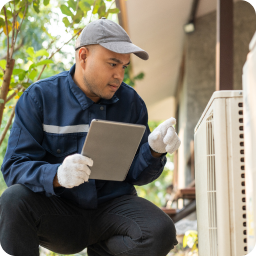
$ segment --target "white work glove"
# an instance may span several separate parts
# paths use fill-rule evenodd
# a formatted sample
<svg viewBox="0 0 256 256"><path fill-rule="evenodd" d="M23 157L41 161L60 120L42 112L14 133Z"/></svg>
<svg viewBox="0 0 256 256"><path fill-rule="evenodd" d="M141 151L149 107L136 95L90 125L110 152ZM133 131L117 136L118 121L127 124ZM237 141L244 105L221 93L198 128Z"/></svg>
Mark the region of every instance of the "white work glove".
<svg viewBox="0 0 256 256"><path fill-rule="evenodd" d="M87 157L80 154L75 154L66 157L61 165L58 167L57 174L58 181L60 185L67 188L71 188L75 186L78 186L83 183L88 181L89 177L91 173L89 166L93 166L93 160Z"/></svg>
<svg viewBox="0 0 256 256"><path fill-rule="evenodd" d="M171 154L178 149L181 143L181 142L173 126L174 125L176 124L176 119L172 117L171 118L167 120L162 123L156 128L154 130L149 136L148 139L149 146L156 152L159 153L163 153L167 152Z"/></svg>

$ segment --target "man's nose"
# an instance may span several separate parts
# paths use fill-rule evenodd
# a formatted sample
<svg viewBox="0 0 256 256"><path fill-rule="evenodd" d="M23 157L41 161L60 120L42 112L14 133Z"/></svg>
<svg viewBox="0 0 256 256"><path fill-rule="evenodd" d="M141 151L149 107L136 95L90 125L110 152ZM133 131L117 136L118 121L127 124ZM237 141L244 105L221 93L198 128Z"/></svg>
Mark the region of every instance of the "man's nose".
<svg viewBox="0 0 256 256"><path fill-rule="evenodd" d="M125 71L122 67L121 69L116 70L114 74L114 78L117 79L118 79L120 85L123 80Z"/></svg>

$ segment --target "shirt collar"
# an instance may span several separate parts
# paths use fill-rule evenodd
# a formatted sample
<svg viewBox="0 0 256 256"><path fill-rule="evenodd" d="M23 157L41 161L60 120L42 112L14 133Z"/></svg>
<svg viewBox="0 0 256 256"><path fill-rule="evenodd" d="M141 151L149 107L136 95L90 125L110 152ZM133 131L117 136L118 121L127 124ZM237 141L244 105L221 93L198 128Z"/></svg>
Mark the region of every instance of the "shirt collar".
<svg viewBox="0 0 256 256"><path fill-rule="evenodd" d="M71 68L68 73L68 79L70 87L71 90L74 95L78 101L81 106L82 109L85 110L90 107L94 103L91 99L87 97L85 93L77 86L72 77L75 71L75 68L76 64L74 64ZM111 104L116 103L119 99L116 95L115 93L111 99L99 99L101 100L97 103L104 104Z"/></svg>

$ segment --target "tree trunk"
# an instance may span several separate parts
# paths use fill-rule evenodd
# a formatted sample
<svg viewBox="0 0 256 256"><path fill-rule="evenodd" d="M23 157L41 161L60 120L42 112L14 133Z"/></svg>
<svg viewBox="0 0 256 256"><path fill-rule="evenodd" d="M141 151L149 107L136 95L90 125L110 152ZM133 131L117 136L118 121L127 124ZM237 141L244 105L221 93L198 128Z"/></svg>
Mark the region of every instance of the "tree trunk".
<svg viewBox="0 0 256 256"><path fill-rule="evenodd" d="M1 88L0 99L1 99L5 102L1 103L0 104L0 127L2 123L3 114L6 101L7 94L8 94L11 77L15 63L15 59L12 59L7 63L6 68L3 79L3 83Z"/></svg>

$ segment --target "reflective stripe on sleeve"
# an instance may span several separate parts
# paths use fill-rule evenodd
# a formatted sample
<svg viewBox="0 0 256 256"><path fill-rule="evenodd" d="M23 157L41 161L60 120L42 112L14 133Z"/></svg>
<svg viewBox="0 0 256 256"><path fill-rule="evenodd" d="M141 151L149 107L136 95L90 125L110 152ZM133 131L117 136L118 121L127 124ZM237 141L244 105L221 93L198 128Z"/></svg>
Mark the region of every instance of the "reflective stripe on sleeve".
<svg viewBox="0 0 256 256"><path fill-rule="evenodd" d="M89 130L89 124L78 125L66 126L61 126L47 125L43 124L43 129L45 132L57 134L75 133L82 132L88 132Z"/></svg>

